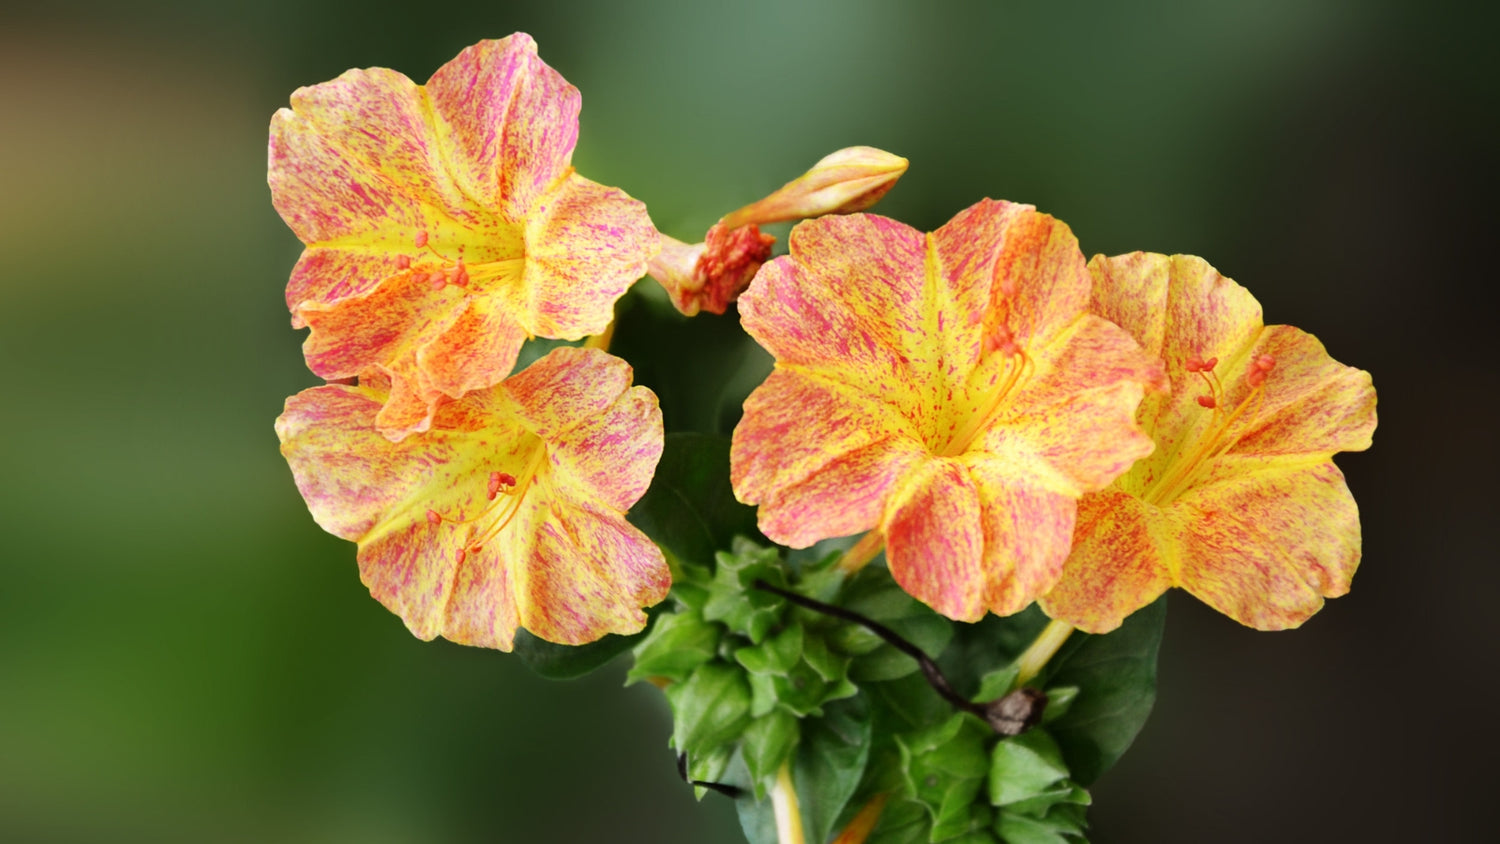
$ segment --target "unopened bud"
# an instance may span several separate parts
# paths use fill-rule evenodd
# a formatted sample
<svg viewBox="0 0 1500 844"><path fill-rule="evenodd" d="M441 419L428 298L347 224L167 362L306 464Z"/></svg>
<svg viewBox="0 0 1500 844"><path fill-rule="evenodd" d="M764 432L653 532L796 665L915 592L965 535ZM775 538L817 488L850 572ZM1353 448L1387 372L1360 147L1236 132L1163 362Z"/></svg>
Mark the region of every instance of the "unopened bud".
<svg viewBox="0 0 1500 844"><path fill-rule="evenodd" d="M872 147L856 146L839 150L823 158L804 174L763 199L732 212L720 220L729 230L749 225L762 225L832 214L847 214L864 210L872 206L890 190L909 166L906 159Z"/></svg>
<svg viewBox="0 0 1500 844"><path fill-rule="evenodd" d="M648 273L666 289L675 307L688 317L702 310L721 315L748 285L763 262L769 258L774 237L761 233L755 224L732 229L719 222L709 230L704 243L689 245L665 235L660 235L661 251L648 265Z"/></svg>

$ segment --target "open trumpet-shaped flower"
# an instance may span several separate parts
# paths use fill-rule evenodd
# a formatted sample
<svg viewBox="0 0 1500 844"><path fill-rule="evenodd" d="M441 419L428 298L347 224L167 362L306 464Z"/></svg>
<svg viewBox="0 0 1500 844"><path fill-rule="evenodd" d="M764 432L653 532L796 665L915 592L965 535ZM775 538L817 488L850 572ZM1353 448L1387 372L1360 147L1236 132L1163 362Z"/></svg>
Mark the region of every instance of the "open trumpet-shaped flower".
<svg viewBox="0 0 1500 844"><path fill-rule="evenodd" d="M620 359L592 349L564 347L494 387L440 406L430 430L391 443L372 424L387 395L379 384L311 388L289 399L276 428L296 482L317 522L329 532L357 542L361 577L374 596L404 620L415 636L510 650L517 625L549 641L577 645L610 633L638 632L647 620L641 609L664 598L671 578L660 550L622 516L646 491L663 446L662 420L655 395L643 387L630 387L631 368Z"/></svg>
<svg viewBox="0 0 1500 844"><path fill-rule="evenodd" d="M1056 587L1040 601L1047 614L1090 632L1107 632L1170 587L1181 587L1244 625L1267 630L1297 626L1321 608L1325 598L1346 593L1361 553L1357 507L1332 456L1335 452L1367 449L1376 423L1374 390L1368 373L1333 361L1316 338L1290 326L1264 326L1256 299L1197 257L1135 253L1092 260L1094 311L1129 330L1148 351L1163 356L1173 386L1170 396L1151 397L1141 406L1141 420L1158 445L1156 451L1103 492L1082 499L1075 548Z"/></svg>
<svg viewBox="0 0 1500 844"><path fill-rule="evenodd" d="M1105 487L1153 447L1134 420L1145 389L1166 384L1158 366L1119 327L1087 313L1090 279L1076 241L1065 225L1026 206L985 200L928 235L874 214L828 217L802 223L790 235L790 254L765 264L739 303L745 328L776 357L776 369L750 397L732 442L732 481L740 500L760 505L759 524L767 536L793 547L874 528L884 533L892 576L910 593L952 619L977 620L988 610L1003 614L1018 612L1054 583L1070 548L1078 496Z"/></svg>
<svg viewBox="0 0 1500 844"><path fill-rule="evenodd" d="M333 81L297 90L271 122L269 180L276 209L307 247L294 269L286 292L294 326L312 328L303 349L312 371L331 380L383 372L392 390L375 423L392 440L426 428L440 399L493 385L508 375L526 336L576 339L605 330L615 301L637 279L659 246L643 204L573 173L570 162L577 136L580 93L540 59L529 36L517 34L472 46L437 71L424 87L389 69L350 70Z"/></svg>

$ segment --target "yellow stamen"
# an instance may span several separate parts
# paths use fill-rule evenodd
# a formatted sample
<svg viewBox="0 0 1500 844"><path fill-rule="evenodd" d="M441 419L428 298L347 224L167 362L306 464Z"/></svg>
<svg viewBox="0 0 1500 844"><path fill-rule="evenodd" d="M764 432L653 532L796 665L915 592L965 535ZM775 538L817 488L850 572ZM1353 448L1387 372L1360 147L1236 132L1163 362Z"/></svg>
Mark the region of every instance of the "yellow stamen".
<svg viewBox="0 0 1500 844"><path fill-rule="evenodd" d="M510 497L506 502L507 511L503 512L481 538L468 544L469 549L478 549L502 532L519 512L522 502L546 455L546 446L539 443L534 449L531 458L513 490L507 493Z"/></svg>
<svg viewBox="0 0 1500 844"><path fill-rule="evenodd" d="M1224 436L1254 400L1255 408L1251 423L1240 434L1253 428L1263 406L1264 383L1254 388L1225 419L1219 421L1217 408L1205 434L1200 438L1187 458L1174 461L1170 472L1142 496L1146 503L1158 506L1169 501L1199 478L1214 461L1228 451L1238 441L1239 436L1225 440Z"/></svg>

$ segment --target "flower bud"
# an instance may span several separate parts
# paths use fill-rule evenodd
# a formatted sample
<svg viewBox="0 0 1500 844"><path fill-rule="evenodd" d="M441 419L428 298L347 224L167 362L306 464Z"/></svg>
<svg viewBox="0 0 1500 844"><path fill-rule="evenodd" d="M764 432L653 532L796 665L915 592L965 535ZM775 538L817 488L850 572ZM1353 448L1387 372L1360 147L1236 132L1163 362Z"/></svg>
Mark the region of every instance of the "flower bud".
<svg viewBox="0 0 1500 844"><path fill-rule="evenodd" d="M887 193L909 166L906 159L872 147L856 146L839 150L823 158L804 174L763 199L732 212L721 219L721 223L731 230L752 224L757 225L796 220L831 214L848 214L869 208Z"/></svg>
<svg viewBox="0 0 1500 844"><path fill-rule="evenodd" d="M674 306L685 315L692 316L702 310L721 315L748 285L763 262L769 258L774 237L762 233L752 224L732 229L720 223L710 228L703 243L690 245L660 234L661 250L648 264L648 273L666 289Z"/></svg>

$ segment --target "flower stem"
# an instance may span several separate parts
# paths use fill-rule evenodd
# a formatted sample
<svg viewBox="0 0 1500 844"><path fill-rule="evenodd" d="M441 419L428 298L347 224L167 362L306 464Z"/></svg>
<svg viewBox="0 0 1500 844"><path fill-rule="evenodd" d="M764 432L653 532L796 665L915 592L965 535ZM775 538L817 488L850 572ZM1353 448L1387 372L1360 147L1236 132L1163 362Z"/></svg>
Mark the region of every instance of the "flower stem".
<svg viewBox="0 0 1500 844"><path fill-rule="evenodd" d="M780 768L771 794L776 823L778 844L806 844L798 800L791 775L791 763L788 759Z"/></svg>
<svg viewBox="0 0 1500 844"><path fill-rule="evenodd" d="M1027 649L1017 658L1018 672L1016 682L1018 686L1023 685L1035 677L1069 637L1075 628L1066 622L1053 619Z"/></svg>
<svg viewBox="0 0 1500 844"><path fill-rule="evenodd" d="M847 575L855 573L866 565L884 549L885 539L880 530L876 529L868 532L843 554L837 565L837 569Z"/></svg>
<svg viewBox="0 0 1500 844"><path fill-rule="evenodd" d="M864 844L878 823L888 798L888 794L882 793L872 798L856 815L834 840L831 844Z"/></svg>

